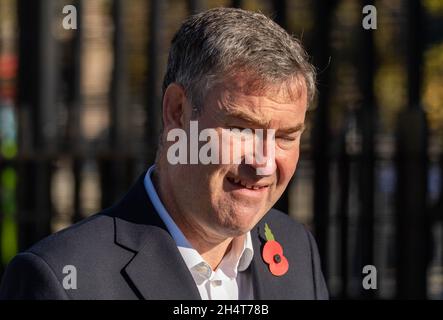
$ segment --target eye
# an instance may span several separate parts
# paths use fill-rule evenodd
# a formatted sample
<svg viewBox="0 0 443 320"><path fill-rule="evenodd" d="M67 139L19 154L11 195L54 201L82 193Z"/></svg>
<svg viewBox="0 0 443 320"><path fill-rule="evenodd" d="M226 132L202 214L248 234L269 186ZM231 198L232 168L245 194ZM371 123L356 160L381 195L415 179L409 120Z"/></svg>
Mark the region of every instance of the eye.
<svg viewBox="0 0 443 320"><path fill-rule="evenodd" d="M227 128L230 130L233 130L233 132L237 132L235 131L237 130L241 131L245 129L244 127L235 126L231 126Z"/></svg>
<svg viewBox="0 0 443 320"><path fill-rule="evenodd" d="M294 147L297 143L299 136L300 135L292 136L288 136L284 135L286 136L277 136L276 138L277 144L280 148L285 149L290 149Z"/></svg>
<svg viewBox="0 0 443 320"><path fill-rule="evenodd" d="M296 141L298 139L298 135L296 136L277 136L276 139L278 139L282 141L289 142Z"/></svg>

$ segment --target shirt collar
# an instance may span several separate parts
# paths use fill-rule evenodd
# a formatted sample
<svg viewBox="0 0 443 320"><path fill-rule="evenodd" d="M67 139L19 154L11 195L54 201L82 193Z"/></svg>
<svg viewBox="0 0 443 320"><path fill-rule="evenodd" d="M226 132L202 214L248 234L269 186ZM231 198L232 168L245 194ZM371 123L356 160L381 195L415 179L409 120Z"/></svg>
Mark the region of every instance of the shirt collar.
<svg viewBox="0 0 443 320"><path fill-rule="evenodd" d="M188 268L193 274L196 273L202 278L209 279L213 273L210 267L197 251L192 246L170 216L160 199L157 193L151 178L155 167L153 164L148 170L144 179L144 185L147 193L153 205L160 217L163 221L174 240ZM219 269L228 276L232 278L236 277L238 272L246 270L252 260L254 252L250 231L244 235L233 239L231 249L221 262L217 269Z"/></svg>

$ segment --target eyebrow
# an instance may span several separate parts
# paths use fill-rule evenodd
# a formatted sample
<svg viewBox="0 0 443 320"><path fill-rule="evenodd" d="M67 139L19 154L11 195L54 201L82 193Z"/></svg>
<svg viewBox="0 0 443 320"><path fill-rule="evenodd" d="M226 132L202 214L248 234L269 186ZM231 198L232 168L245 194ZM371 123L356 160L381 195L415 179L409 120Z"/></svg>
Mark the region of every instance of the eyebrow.
<svg viewBox="0 0 443 320"><path fill-rule="evenodd" d="M269 127L269 125L270 121L265 120L258 118L255 117L247 113L238 110L234 110L229 112L227 115L230 118L232 118L240 120L256 125L260 127ZM305 130L305 126L304 123L298 123L296 126L292 127L282 128L277 131L283 132L287 134L289 134L297 132L301 132Z"/></svg>
<svg viewBox="0 0 443 320"><path fill-rule="evenodd" d="M291 127L285 128L280 129L279 131L289 134L297 132L303 132L305 130L305 126L304 123L298 123L295 127Z"/></svg>
<svg viewBox="0 0 443 320"><path fill-rule="evenodd" d="M268 127L270 122L259 118L257 118L247 113L238 110L234 110L229 112L228 112L227 116L231 118L233 118L237 120L241 120L262 127Z"/></svg>

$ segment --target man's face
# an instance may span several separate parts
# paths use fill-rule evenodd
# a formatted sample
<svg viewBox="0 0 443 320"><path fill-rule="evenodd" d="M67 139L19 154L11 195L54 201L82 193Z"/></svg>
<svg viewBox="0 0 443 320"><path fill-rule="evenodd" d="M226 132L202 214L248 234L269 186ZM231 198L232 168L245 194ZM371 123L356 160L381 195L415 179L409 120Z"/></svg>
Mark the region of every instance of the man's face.
<svg viewBox="0 0 443 320"><path fill-rule="evenodd" d="M275 129L275 155L269 164L245 163L245 148L241 150L242 161L235 163L205 164L183 164L171 165L170 170L173 184L175 203L186 219L210 234L222 237L231 237L243 234L251 229L275 203L283 193L295 171L299 156L300 136L303 130L307 103L306 87L302 81L294 81L289 87L294 94L289 98L286 87L272 89L260 94L247 92L236 87L219 86L208 95L201 114L195 119L191 118L191 111L183 115L183 128L190 137L190 120L197 120L199 131L208 128L214 129L221 136L233 128L242 129L263 129L263 137L267 136L267 129ZM228 133L231 153L233 149L232 145L238 135ZM265 167L265 175L258 175L256 170L261 167ZM226 144L222 143L220 138L220 154L226 150ZM269 155L264 139L264 155ZM206 142L200 142L200 147Z"/></svg>

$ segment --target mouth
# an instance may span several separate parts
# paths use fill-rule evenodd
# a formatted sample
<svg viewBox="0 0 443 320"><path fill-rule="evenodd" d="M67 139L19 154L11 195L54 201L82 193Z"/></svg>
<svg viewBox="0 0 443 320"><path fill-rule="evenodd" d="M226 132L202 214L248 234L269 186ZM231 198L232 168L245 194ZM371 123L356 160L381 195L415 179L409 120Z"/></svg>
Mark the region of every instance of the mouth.
<svg viewBox="0 0 443 320"><path fill-rule="evenodd" d="M265 183L255 183L238 178L231 177L227 177L228 182L230 182L230 183L238 188L246 189L254 191L263 191L267 189L270 185L271 184Z"/></svg>

